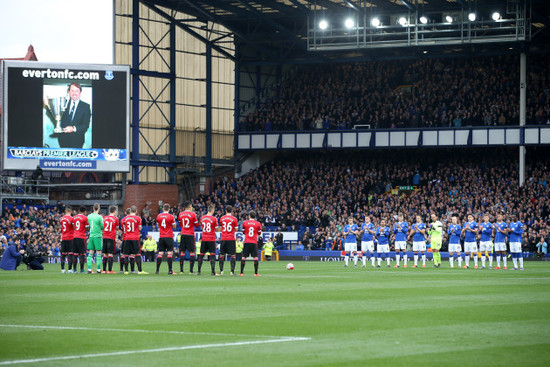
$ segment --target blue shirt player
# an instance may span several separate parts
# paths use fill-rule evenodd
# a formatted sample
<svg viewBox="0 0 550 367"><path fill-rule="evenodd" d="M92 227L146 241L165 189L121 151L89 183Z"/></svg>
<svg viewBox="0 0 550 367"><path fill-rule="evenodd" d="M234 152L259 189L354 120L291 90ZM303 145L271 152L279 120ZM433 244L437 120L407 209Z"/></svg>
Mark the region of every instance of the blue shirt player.
<svg viewBox="0 0 550 367"><path fill-rule="evenodd" d="M454 260L457 259L459 269L462 265L461 248L461 230L462 230L461 226L458 222L458 217L453 215L451 220L451 224L448 229L447 233L449 237L449 257L450 267L453 268L454 266Z"/></svg>
<svg viewBox="0 0 550 367"><path fill-rule="evenodd" d="M403 220L403 216L401 213L398 217L398 222L395 223L393 232L395 235L395 239L394 244L396 255L396 263L395 267L398 268L400 261L400 252L404 253L403 254L404 267L407 267L406 243L407 239L407 234L409 230L409 224Z"/></svg>
<svg viewBox="0 0 550 367"><path fill-rule="evenodd" d="M387 261L387 266L390 267L390 257L385 254L389 254L389 239L390 231L389 227L385 226L385 221L383 218L380 223L380 227L378 227L376 231L376 235L378 240L377 250L378 258L378 267L380 267L382 258L381 259L381 254L383 254Z"/></svg>
<svg viewBox="0 0 550 367"><path fill-rule="evenodd" d="M497 263L496 269L500 270L500 261L502 257L503 263L503 269L507 269L506 243L508 232L508 224L504 220L504 216L501 214L497 214L497 222L495 225L495 251L494 253L496 257Z"/></svg>
<svg viewBox="0 0 550 367"><path fill-rule="evenodd" d="M484 269L485 265L486 255L489 254L489 268L492 269L492 263L493 255L492 257L493 248L493 244L492 240L493 238L494 228L493 224L489 222L489 215L485 213L484 218L484 222L480 224L479 228L481 233L480 244L480 251L482 254L481 261L482 259L482 264L481 268Z"/></svg>
<svg viewBox="0 0 550 367"><path fill-rule="evenodd" d="M523 259L521 247L521 242L524 229L524 225L521 221L517 220L516 222L512 221L509 225L509 236L510 252L512 256L512 260L514 265L513 271L518 269L518 260L519 258L520 270L524 270L523 265Z"/></svg>
<svg viewBox="0 0 550 367"><path fill-rule="evenodd" d="M473 253L474 259L474 263L476 270L477 268L478 257L477 253L478 251L476 238L478 234L479 230L478 224L474 221L474 217L470 214L468 217L468 222L465 223L462 231L465 237L464 243L465 261L465 268L469 268L470 253Z"/></svg>
<svg viewBox="0 0 550 367"><path fill-rule="evenodd" d="M363 253L362 256L363 267L366 267L366 258L367 260L366 252L369 251L371 255L372 266L375 267L374 244L375 227L371 220L370 216L365 216L365 222L361 226L362 238L361 245L361 249Z"/></svg>
<svg viewBox="0 0 550 367"><path fill-rule="evenodd" d="M423 267L425 267L426 257L425 250L426 252L426 241L425 243L426 235L426 225L422 222L422 218L419 214L416 217L416 223L413 224L411 228L413 240L414 262L413 268L416 268L418 261L418 252L421 251L422 257Z"/></svg>
<svg viewBox="0 0 550 367"><path fill-rule="evenodd" d="M354 221L352 217L348 217L348 224L344 228L343 232L345 239L344 249L345 253L345 267L347 267L349 260L349 256L353 254L355 267L357 267L357 236L359 233L358 228Z"/></svg>

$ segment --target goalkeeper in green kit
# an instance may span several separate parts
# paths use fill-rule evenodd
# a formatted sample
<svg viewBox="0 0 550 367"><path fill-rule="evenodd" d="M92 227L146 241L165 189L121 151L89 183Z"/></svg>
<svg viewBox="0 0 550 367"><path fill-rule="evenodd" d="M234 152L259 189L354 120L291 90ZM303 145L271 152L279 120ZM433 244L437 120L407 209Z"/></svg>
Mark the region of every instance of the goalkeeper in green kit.
<svg viewBox="0 0 550 367"><path fill-rule="evenodd" d="M88 269L88 273L93 273L92 268L93 256L95 251L96 257L97 273L101 273L101 259L102 241L104 225L103 219L101 215L99 215L100 206L97 202L93 206L93 213L88 215L89 229L88 254L87 261Z"/></svg>
<svg viewBox="0 0 550 367"><path fill-rule="evenodd" d="M442 244L442 236L443 226L441 222L437 218L436 214L432 213L431 216L432 223L430 224L430 228L428 232L431 239L431 247L433 255L434 267L440 267L441 263L441 258L440 251Z"/></svg>

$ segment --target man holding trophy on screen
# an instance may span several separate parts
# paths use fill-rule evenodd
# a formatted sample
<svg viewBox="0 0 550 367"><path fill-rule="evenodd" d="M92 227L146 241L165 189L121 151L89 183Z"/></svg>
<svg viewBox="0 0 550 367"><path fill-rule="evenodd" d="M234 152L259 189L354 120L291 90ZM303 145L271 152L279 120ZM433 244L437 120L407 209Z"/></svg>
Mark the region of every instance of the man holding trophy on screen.
<svg viewBox="0 0 550 367"><path fill-rule="evenodd" d="M82 148L85 140L85 134L90 125L91 113L90 105L80 99L82 88L80 84L76 83L70 83L68 91L70 99L67 101L65 97L60 97L48 99L49 108L56 121L56 127L53 131L58 140L60 148Z"/></svg>

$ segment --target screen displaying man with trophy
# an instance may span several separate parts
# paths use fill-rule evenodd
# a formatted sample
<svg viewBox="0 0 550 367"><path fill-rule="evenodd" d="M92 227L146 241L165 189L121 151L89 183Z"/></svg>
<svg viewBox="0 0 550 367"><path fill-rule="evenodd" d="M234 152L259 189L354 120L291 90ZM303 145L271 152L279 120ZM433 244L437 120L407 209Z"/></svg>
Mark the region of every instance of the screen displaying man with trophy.
<svg viewBox="0 0 550 367"><path fill-rule="evenodd" d="M70 83L68 91L68 96L61 96L50 98L46 97L44 101L47 109L48 115L55 125L53 132L52 137L57 137L60 148L83 148L86 133L90 125L91 113L90 104L81 100L82 86L77 83Z"/></svg>

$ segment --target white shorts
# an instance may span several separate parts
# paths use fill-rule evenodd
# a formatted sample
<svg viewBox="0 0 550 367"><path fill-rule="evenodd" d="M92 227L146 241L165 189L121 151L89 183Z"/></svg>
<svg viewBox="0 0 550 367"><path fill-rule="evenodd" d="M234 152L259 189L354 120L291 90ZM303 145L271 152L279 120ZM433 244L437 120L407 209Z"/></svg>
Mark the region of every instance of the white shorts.
<svg viewBox="0 0 550 367"><path fill-rule="evenodd" d="M464 252L467 253L473 253L478 252L477 242L465 242L464 245Z"/></svg>
<svg viewBox="0 0 550 367"><path fill-rule="evenodd" d="M374 242L372 241L362 241L361 244L361 249L363 252L367 252L368 251L372 253L373 251L374 253Z"/></svg>
<svg viewBox="0 0 550 367"><path fill-rule="evenodd" d="M415 252L419 251L423 252L426 251L426 245L425 241L413 241L413 251Z"/></svg>
<svg viewBox="0 0 550 367"><path fill-rule="evenodd" d="M461 251L461 245L460 243L458 244L449 244L449 253L460 253Z"/></svg>
<svg viewBox="0 0 550 367"><path fill-rule="evenodd" d="M482 252L489 251L487 252L492 252L493 250L493 243L490 241L484 241L480 242L480 251Z"/></svg>
<svg viewBox="0 0 550 367"><path fill-rule="evenodd" d="M395 244L395 249L398 250L398 249L401 250L406 250L406 241L396 241Z"/></svg>
<svg viewBox="0 0 550 367"><path fill-rule="evenodd" d="M510 242L510 253L521 253L521 243L519 242Z"/></svg>
<svg viewBox="0 0 550 367"><path fill-rule="evenodd" d="M504 242L498 242L500 243L495 243L495 251L504 252L506 251L506 243Z"/></svg>
<svg viewBox="0 0 550 367"><path fill-rule="evenodd" d="M357 243L345 243L344 247L346 252L356 252L357 250Z"/></svg>
<svg viewBox="0 0 550 367"><path fill-rule="evenodd" d="M382 245L378 244L377 247L377 252L380 253L389 253L390 249L389 250L389 245Z"/></svg>

